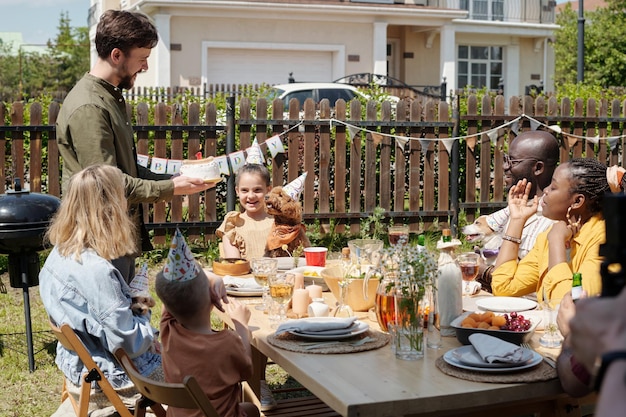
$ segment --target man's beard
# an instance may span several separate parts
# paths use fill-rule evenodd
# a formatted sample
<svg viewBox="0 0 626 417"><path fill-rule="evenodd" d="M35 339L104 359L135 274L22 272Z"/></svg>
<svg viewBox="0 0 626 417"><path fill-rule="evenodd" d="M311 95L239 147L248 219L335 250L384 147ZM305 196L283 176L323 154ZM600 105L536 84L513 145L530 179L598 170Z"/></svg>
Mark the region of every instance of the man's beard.
<svg viewBox="0 0 626 417"><path fill-rule="evenodd" d="M134 85L134 79L135 75L129 75L131 76L126 76L121 79L118 85L119 88L128 90L132 88Z"/></svg>

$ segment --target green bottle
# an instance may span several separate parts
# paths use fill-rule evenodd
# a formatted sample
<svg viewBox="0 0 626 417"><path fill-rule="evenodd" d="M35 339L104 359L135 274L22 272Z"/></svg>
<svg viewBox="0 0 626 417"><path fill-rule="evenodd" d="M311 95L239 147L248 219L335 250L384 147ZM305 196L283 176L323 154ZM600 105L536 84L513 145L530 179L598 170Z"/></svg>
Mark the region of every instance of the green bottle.
<svg viewBox="0 0 626 417"><path fill-rule="evenodd" d="M582 286L582 274L579 272L575 272L574 274L573 272L572 283L572 288L571 292L572 298L575 301L579 299L581 297L583 289Z"/></svg>
<svg viewBox="0 0 626 417"><path fill-rule="evenodd" d="M453 241L452 240L451 231L450 229L443 229L442 232L442 240L444 243Z"/></svg>

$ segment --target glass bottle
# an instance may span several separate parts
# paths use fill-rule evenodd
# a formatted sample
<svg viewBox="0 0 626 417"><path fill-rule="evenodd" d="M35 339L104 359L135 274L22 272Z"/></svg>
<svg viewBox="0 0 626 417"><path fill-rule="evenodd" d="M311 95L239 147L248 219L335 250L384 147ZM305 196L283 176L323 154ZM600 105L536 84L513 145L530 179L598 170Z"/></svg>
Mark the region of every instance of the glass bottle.
<svg viewBox="0 0 626 417"><path fill-rule="evenodd" d="M572 282L572 286L571 295L573 300L575 301L579 299L581 297L583 289L582 284L582 274L579 272L575 272L574 274L573 272Z"/></svg>
<svg viewBox="0 0 626 417"><path fill-rule="evenodd" d="M443 229L442 232L442 241L445 243L451 242L452 241L451 230L449 229Z"/></svg>

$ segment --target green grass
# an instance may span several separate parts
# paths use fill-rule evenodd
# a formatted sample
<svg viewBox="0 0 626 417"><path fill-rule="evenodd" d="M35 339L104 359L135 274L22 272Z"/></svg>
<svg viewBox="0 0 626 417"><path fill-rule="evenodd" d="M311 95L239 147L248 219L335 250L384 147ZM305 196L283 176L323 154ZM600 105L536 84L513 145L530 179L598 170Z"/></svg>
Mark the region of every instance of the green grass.
<svg viewBox="0 0 626 417"><path fill-rule="evenodd" d="M25 320L23 294L22 289L10 288L8 275L4 274L1 278L8 292L0 294L0 390L3 394L3 399L0 403L0 417L22 417L26 416L41 417L50 416L60 405L62 374L55 364L55 338L49 331L47 315L39 296L39 287L30 287L29 294L35 354L35 371L31 373L29 369L25 329ZM269 364L267 371L267 378L270 388L280 390L301 386L276 364ZM152 324L158 327L161 308L160 301L153 292L157 305L153 310ZM291 397L306 394L306 391L278 393L277 398ZM154 277L155 270L149 275ZM221 326L216 320L215 326Z"/></svg>

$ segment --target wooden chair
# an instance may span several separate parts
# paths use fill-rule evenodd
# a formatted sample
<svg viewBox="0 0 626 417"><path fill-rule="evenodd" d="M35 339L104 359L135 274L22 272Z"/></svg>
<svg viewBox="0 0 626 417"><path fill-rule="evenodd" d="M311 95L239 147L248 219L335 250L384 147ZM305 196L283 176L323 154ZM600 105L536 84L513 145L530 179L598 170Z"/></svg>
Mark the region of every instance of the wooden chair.
<svg viewBox="0 0 626 417"><path fill-rule="evenodd" d="M218 413L213 407L208 398L193 375L185 377L183 383L168 383L155 381L145 377L139 373L128 355L122 348L118 348L114 353L122 367L144 398L137 401L135 412L135 417L143 417L145 414L146 406L150 406L158 417L165 417L165 412L161 413L162 409L157 411L151 403L158 405L163 404L179 408L198 409L202 411L206 417L219 417Z"/></svg>
<svg viewBox="0 0 626 417"><path fill-rule="evenodd" d="M132 414L122 401L120 397L106 378L102 371L93 359L85 346L71 327L67 324L63 324L59 327L49 320L50 326L53 333L62 345L69 350L75 352L88 370L82 377L82 381L78 403L75 399L69 392L64 377L63 382L61 401L69 398L77 417L87 417L91 390L91 382L97 381L100 388L115 408L121 417L132 417Z"/></svg>

